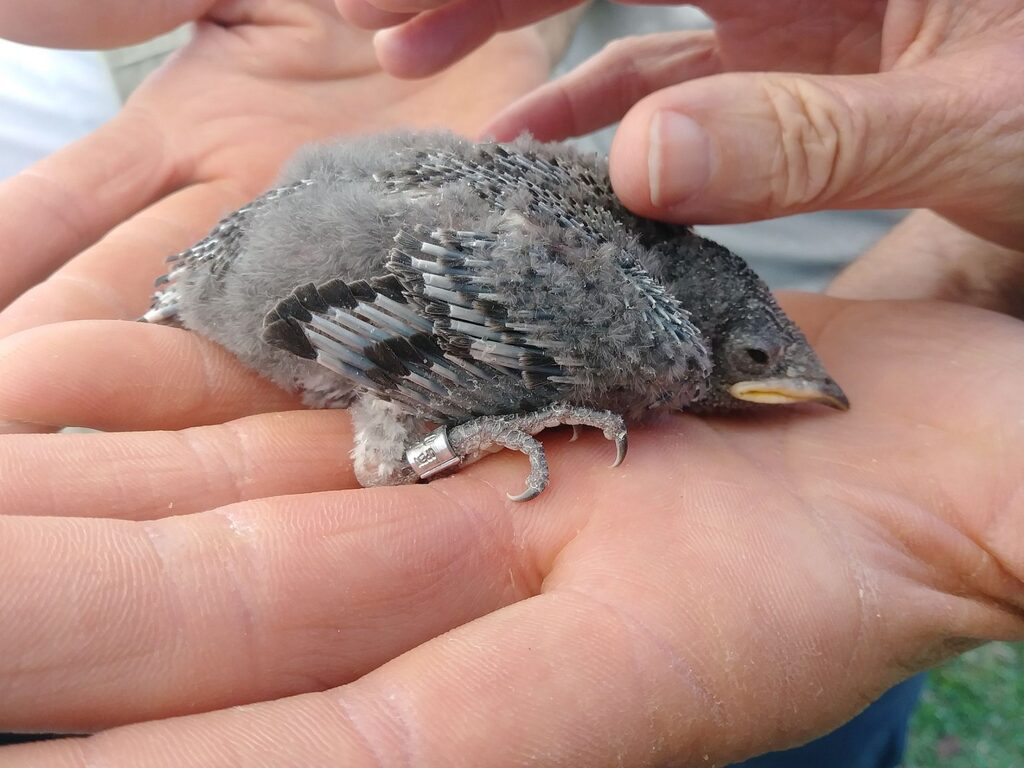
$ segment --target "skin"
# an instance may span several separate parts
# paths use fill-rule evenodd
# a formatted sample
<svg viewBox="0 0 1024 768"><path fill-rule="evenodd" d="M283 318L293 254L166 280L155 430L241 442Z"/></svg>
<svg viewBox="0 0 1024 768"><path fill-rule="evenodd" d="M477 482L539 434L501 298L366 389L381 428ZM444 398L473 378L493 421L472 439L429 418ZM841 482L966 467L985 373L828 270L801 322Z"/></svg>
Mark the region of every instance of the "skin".
<svg viewBox="0 0 1024 768"><path fill-rule="evenodd" d="M786 411L755 419L674 417L633 432L627 464L608 471L609 448L599 435L545 437L556 483L530 506L508 504L502 494L522 476L522 458L502 453L430 486L356 490L346 452L350 434L346 414L295 412L295 403L217 347L185 331L114 321L139 311L159 262L239 201L213 182L194 181L210 198L150 190L151 153L137 153L124 131L92 138L0 190L4 207L39 190L3 221L4 267L39 260L69 270L16 302L3 319L29 329L0 341L0 418L45 425L82 424L109 430L105 435L0 435L0 726L24 730L91 730L132 723L91 737L0 751L4 766L509 765L714 765L806 740L849 717L890 684L986 638L1024 639L1024 426L1013 407L1024 384L1024 325L1006 315L952 304L848 301L793 295L784 302L855 405L849 413ZM275 90L274 115L305 108L308 121L329 107L340 124L372 91L401 100L401 87L381 77L365 88L327 77L326 98L306 80ZM293 35L257 24L223 34L259 46L221 49L202 66L204 82L217 83L221 69L287 54ZM181 81L149 107L160 118L230 108L193 87L197 73L175 62L146 87ZM515 67L484 68L478 63L415 102L425 120L441 94L491 93L475 79L480 70L507 79ZM231 123L212 121L224 143L193 147L196 168L219 156L224 176L259 185L248 163L229 164ZM262 151L283 153L294 136L269 116ZM49 213L77 189L85 206L76 227ZM126 164L109 188L86 183L113 159ZM173 135L175 152L206 134L181 124ZM84 282L123 300L104 303L70 287ZM332 29L326 15L313 14L307 33ZM238 99L267 93L253 75ZM121 221L153 201L154 215ZM81 244L115 232L76 259ZM62 312L85 320L57 325ZM348 39L349 56L367 50Z"/></svg>
<svg viewBox="0 0 1024 768"><path fill-rule="evenodd" d="M829 291L833 296L852 298L867 296L882 298L933 298L970 304L1011 315L1024 321L1024 252L989 242L958 227L931 211L921 210L910 215L879 244L863 254L843 271L831 284Z"/></svg>

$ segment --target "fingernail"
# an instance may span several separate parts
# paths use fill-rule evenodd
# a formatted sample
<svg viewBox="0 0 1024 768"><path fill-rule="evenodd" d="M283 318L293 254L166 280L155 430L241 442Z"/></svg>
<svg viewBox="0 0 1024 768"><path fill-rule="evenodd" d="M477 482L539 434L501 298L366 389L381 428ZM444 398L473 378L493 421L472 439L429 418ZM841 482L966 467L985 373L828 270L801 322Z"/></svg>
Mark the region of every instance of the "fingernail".
<svg viewBox="0 0 1024 768"><path fill-rule="evenodd" d="M649 179L652 204L657 207L670 207L685 202L705 188L710 178L711 164L711 143L707 133L697 122L686 116L676 112L666 110L655 113L650 124L649 151Z"/></svg>
<svg viewBox="0 0 1024 768"><path fill-rule="evenodd" d="M430 53L424 46L413 52L405 40L405 27L393 27L377 31L373 37L373 46L378 61L386 73L401 78L419 78L431 74L430 65Z"/></svg>

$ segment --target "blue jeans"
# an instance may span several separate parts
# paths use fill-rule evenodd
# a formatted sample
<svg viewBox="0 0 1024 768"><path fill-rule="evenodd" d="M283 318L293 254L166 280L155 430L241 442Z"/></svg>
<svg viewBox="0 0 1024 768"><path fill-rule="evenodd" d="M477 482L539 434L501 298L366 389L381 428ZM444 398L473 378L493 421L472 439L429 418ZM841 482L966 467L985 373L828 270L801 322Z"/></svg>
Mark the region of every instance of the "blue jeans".
<svg viewBox="0 0 1024 768"><path fill-rule="evenodd" d="M891 689L854 719L825 736L799 748L766 754L733 766L733 768L898 768L905 750L909 720L917 704L926 676L918 675Z"/></svg>

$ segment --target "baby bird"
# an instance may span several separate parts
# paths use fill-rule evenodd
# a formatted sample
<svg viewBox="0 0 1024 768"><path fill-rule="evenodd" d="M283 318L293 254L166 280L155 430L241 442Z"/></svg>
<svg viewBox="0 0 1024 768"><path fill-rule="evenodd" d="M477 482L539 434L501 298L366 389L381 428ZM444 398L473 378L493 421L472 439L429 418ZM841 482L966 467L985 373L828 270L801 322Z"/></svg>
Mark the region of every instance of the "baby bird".
<svg viewBox="0 0 1024 768"><path fill-rule="evenodd" d="M301 391L310 406L350 408L355 430L353 457L357 479L364 486L416 482L506 447L527 454L531 467L525 490L511 499L531 500L548 485L544 447L532 436L549 426L595 426L617 445L616 467L626 455L626 424L662 409L725 410L749 404L814 401L845 410L848 400L762 282L739 257L689 229L639 218L620 205L610 187L605 162L561 144L542 144L526 137L509 144L473 143L445 132L387 134L304 149L274 189L222 220L206 239L170 260L145 321L182 325L220 343L249 366L288 390Z"/></svg>

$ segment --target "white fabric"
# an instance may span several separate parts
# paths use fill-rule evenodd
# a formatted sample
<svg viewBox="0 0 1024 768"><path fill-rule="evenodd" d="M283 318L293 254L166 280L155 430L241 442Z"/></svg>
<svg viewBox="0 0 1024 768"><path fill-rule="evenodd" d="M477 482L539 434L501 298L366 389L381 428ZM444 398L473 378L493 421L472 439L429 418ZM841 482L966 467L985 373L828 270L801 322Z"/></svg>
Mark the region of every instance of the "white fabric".
<svg viewBox="0 0 1024 768"><path fill-rule="evenodd" d="M0 179L7 178L68 143L92 131L115 114L120 107L120 102L108 71L99 54L81 51L59 51L27 46L0 39Z"/></svg>

